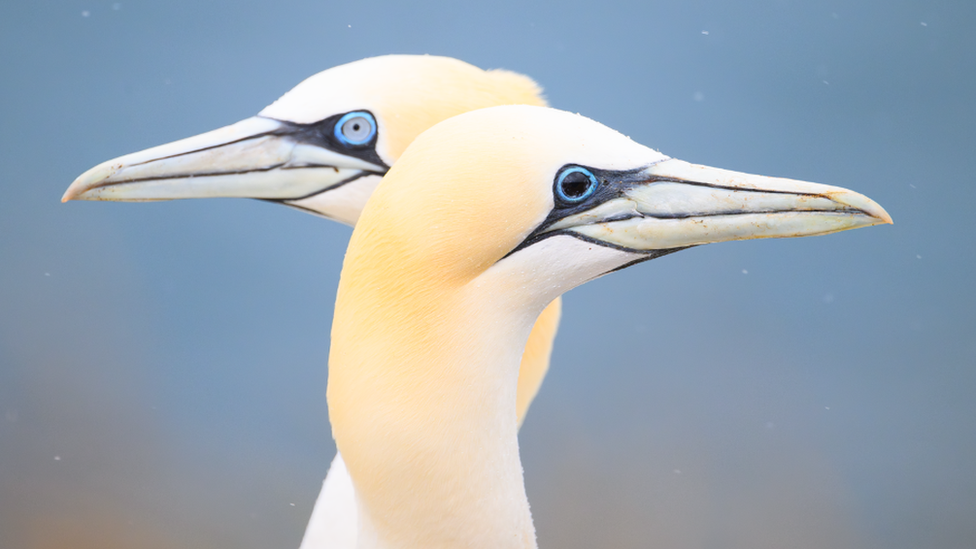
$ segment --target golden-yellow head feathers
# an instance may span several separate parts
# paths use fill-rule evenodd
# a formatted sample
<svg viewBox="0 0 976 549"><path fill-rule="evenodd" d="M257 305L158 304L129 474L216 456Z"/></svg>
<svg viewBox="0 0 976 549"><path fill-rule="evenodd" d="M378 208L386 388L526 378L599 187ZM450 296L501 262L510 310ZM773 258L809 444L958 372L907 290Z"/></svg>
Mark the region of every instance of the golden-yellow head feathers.
<svg viewBox="0 0 976 549"><path fill-rule="evenodd" d="M371 111L379 124L378 153L390 164L398 158L415 137L438 122L468 111L499 105L546 105L540 86L527 76L504 70L484 70L454 58L422 55L389 55L365 59L332 68L308 78L262 111L261 116L301 123L313 123L335 114L362 109Z"/></svg>
<svg viewBox="0 0 976 549"><path fill-rule="evenodd" d="M368 254L383 264L390 253L398 256L388 261L402 265L416 263L418 268L429 269L438 277L457 276L460 282L472 279L507 254L547 217L553 206L552 181L559 168L566 163L596 164L609 169L633 169L667 158L588 118L552 109L522 106L507 106L470 112L445 121L418 137L384 179L364 211L347 256L347 262L358 257L357 243L370 241Z"/></svg>

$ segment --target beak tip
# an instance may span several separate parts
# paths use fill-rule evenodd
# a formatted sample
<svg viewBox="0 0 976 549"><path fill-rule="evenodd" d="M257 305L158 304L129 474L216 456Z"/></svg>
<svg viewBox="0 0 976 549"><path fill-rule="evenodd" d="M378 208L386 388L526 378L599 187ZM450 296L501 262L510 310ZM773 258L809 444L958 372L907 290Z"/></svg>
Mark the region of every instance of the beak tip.
<svg viewBox="0 0 976 549"><path fill-rule="evenodd" d="M845 189L840 189L840 192L830 193L825 193L829 198L845 206L858 210L865 215L873 219L870 225L889 224L893 224L892 218L882 206L875 201L868 197L859 193Z"/></svg>
<svg viewBox="0 0 976 549"><path fill-rule="evenodd" d="M865 213L878 220L879 220L879 224L893 224L893 220L886 210L876 203L872 201L873 208L868 209Z"/></svg>
<svg viewBox="0 0 976 549"><path fill-rule="evenodd" d="M61 198L61 202L64 203L74 200L81 200L89 189L89 185L84 181L86 173L75 180L65 191Z"/></svg>
<svg viewBox="0 0 976 549"><path fill-rule="evenodd" d="M885 221L885 224L893 224L893 220L891 216L887 213L888 212L879 206L879 210L880 208L882 214L883 214L882 220Z"/></svg>

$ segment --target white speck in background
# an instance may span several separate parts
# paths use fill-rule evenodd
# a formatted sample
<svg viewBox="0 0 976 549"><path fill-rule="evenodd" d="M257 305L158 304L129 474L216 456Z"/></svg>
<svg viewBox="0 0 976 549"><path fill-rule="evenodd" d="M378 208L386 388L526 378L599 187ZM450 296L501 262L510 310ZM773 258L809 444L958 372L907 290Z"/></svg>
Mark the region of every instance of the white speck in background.
<svg viewBox="0 0 976 549"><path fill-rule="evenodd" d="M746 275L748 274L748 270L744 269L741 270L742 274Z"/></svg>
<svg viewBox="0 0 976 549"><path fill-rule="evenodd" d="M927 23L925 22L920 22L921 26L926 27L927 27Z"/></svg>
<svg viewBox="0 0 976 549"><path fill-rule="evenodd" d="M704 30L700 32L702 33L700 34L705 35L709 35L709 31Z"/></svg>
<svg viewBox="0 0 976 549"><path fill-rule="evenodd" d="M828 293L823 296L823 301L826 303L832 303L835 299L833 294L829 293Z"/></svg>
<svg viewBox="0 0 976 549"><path fill-rule="evenodd" d="M121 9L122 5L121 3L113 3L112 8L115 11L117 11Z"/></svg>
<svg viewBox="0 0 976 549"><path fill-rule="evenodd" d="M682 473L680 469L675 469L674 468L673 473L677 475L681 475Z"/></svg>
<svg viewBox="0 0 976 549"><path fill-rule="evenodd" d="M53 457L55 461L60 461L61 459L62 458L58 455L57 455Z"/></svg>
<svg viewBox="0 0 976 549"><path fill-rule="evenodd" d="M700 102L704 100L704 95L701 91L696 91L693 95L693 99L698 102Z"/></svg>
<svg viewBox="0 0 976 549"><path fill-rule="evenodd" d="M50 273L49 272L45 272L44 275L46 277L50 277Z"/></svg>
<svg viewBox="0 0 976 549"><path fill-rule="evenodd" d="M84 17L86 18L90 16L90 12L87 10L85 10L81 12L82 17Z"/></svg>
<svg viewBox="0 0 976 549"><path fill-rule="evenodd" d="M916 257L918 259L922 259L922 256L917 254Z"/></svg>

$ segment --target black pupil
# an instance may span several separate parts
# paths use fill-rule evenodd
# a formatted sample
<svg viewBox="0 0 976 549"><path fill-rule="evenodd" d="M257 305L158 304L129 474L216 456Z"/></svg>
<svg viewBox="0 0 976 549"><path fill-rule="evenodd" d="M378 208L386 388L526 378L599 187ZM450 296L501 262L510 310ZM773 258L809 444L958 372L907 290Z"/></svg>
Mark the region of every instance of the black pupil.
<svg viewBox="0 0 976 549"><path fill-rule="evenodd" d="M591 184L590 178L585 174L579 171L575 171L568 174L562 179L561 184L562 191L565 196L569 198L579 198L585 195Z"/></svg>
<svg viewBox="0 0 976 549"><path fill-rule="evenodd" d="M360 126L358 123L354 123L353 128L353 130L358 132L360 130Z"/></svg>

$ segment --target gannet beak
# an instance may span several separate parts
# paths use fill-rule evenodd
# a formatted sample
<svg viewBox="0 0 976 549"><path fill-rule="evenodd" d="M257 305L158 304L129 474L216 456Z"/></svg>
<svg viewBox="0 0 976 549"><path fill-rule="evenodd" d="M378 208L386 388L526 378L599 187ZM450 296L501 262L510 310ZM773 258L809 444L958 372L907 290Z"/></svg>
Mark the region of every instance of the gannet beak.
<svg viewBox="0 0 976 549"><path fill-rule="evenodd" d="M337 187L366 175L384 174L389 168L377 159L371 161L331 150L328 146L330 128L324 130L317 125L304 125L256 116L229 126L192 137L117 158L98 165L79 176L64 193L62 200L145 201L216 197L242 197L276 200L297 200Z"/></svg>
<svg viewBox="0 0 976 549"><path fill-rule="evenodd" d="M753 175L692 164L674 159L665 159L646 168L623 176L613 184L613 190L602 203L586 211L565 217L545 228L545 232L570 232L594 241L633 251L646 252L677 249L709 243L765 238L786 238L829 234L850 229L892 223L891 218L880 205L863 195L843 188L788 179Z"/></svg>

